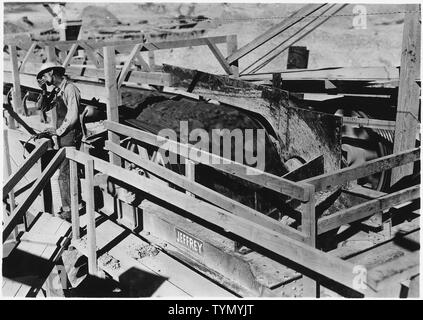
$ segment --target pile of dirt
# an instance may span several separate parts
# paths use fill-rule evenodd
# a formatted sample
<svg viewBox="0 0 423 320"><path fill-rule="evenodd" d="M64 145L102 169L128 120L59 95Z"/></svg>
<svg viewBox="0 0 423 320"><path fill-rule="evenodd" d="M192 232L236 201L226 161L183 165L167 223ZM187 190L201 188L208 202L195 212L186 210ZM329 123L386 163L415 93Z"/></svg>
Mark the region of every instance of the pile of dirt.
<svg viewBox="0 0 423 320"><path fill-rule="evenodd" d="M115 270L120 269L121 265L120 266L120 261L114 258L114 257L107 253L105 253L99 258L99 262L102 263L104 267L109 268Z"/></svg>
<svg viewBox="0 0 423 320"><path fill-rule="evenodd" d="M133 259L139 260L145 257L151 257L156 256L159 252L159 251L155 246L151 245L146 245L142 246L138 245L134 245L130 247L129 246L128 253Z"/></svg>
<svg viewBox="0 0 423 320"><path fill-rule="evenodd" d="M84 8L79 18L82 19L82 26L85 27L108 26L112 26L123 25L118 18L108 10L106 8L99 6L92 6L92 5Z"/></svg>
<svg viewBox="0 0 423 320"><path fill-rule="evenodd" d="M4 34L10 34L17 33L28 32L28 30L24 27L15 23L13 23L9 21L5 21L3 27L4 25Z"/></svg>

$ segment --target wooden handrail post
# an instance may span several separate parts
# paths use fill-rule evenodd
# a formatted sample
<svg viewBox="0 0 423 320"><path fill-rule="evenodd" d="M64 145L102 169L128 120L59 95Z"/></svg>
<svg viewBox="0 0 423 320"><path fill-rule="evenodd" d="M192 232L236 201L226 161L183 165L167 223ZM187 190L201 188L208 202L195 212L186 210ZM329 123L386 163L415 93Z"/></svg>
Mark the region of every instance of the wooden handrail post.
<svg viewBox="0 0 423 320"><path fill-rule="evenodd" d="M190 180L195 182L195 164L192 160L188 159L185 159L185 174L186 178ZM191 196L194 197L195 197L195 195L188 191L186 191L186 194Z"/></svg>
<svg viewBox="0 0 423 320"><path fill-rule="evenodd" d="M86 197L86 203L87 225L87 232L88 270L89 274L96 276L98 272L97 265L96 241L95 220L95 214L94 191L94 159L88 159L85 164L85 180L87 196Z"/></svg>
<svg viewBox="0 0 423 320"><path fill-rule="evenodd" d="M407 12L405 16L403 34L402 50L400 74L400 81L398 95L398 99L393 150L393 154L415 147L416 135L418 123L420 87L415 80L420 79L420 50L421 24L419 20L420 14L420 4L410 4L405 7ZM391 185L393 185L403 177L412 174L413 170L413 163L399 167L392 170Z"/></svg>
<svg viewBox="0 0 423 320"><path fill-rule="evenodd" d="M12 173L10 157L9 141L8 136L8 131L7 129L3 129L3 135L4 143L3 141L4 148L3 146L4 152L4 159L6 163L7 174L9 177ZM10 215L15 209L15 202L14 193L13 188L9 194L10 210ZM18 236L18 227L16 226L14 230L13 238L16 240Z"/></svg>
<svg viewBox="0 0 423 320"><path fill-rule="evenodd" d="M70 184L71 204L72 226L72 239L77 241L80 237L80 231L79 210L79 205L78 192L79 194L78 181L79 181L77 171L77 163L73 160L69 160L70 168Z"/></svg>
<svg viewBox="0 0 423 320"><path fill-rule="evenodd" d="M55 47L53 46L47 46L46 45L45 50L47 57L47 61L56 63L57 61L55 50ZM56 108L52 108L50 112L51 112L52 122L52 126L57 129L57 112Z"/></svg>
<svg viewBox="0 0 423 320"><path fill-rule="evenodd" d="M42 191L42 200L44 212L48 213L53 214L53 206L52 185L50 180L45 183L45 185ZM45 154L41 156L40 160L40 174L45 170L49 163L50 157L46 152Z"/></svg>
<svg viewBox="0 0 423 320"><path fill-rule="evenodd" d="M317 233L317 224L315 212L315 187L312 185L307 185L307 188L309 196L309 200L303 204L302 204L300 208L301 212L301 224L302 232L307 235L308 239L306 242L309 245L314 248L316 247ZM303 275L303 297L319 297L319 291L320 291L318 282L310 278Z"/></svg>
<svg viewBox="0 0 423 320"><path fill-rule="evenodd" d="M118 90L117 86L115 68L116 70L115 51L115 47L103 47L104 59L105 87L107 92L107 119L114 122L119 122L118 105ZM116 133L109 130L108 133L108 140L115 143L120 144L119 137ZM111 152L109 152L109 161L114 164L120 166L120 158Z"/></svg>
<svg viewBox="0 0 423 320"><path fill-rule="evenodd" d="M10 45L9 47L12 65L13 88L12 97L12 102L13 108L16 113L20 113L22 109L22 101L20 84L18 60L17 49L15 45ZM14 129L15 128L15 124L13 120L13 127L10 128ZM10 123L12 126L12 121Z"/></svg>

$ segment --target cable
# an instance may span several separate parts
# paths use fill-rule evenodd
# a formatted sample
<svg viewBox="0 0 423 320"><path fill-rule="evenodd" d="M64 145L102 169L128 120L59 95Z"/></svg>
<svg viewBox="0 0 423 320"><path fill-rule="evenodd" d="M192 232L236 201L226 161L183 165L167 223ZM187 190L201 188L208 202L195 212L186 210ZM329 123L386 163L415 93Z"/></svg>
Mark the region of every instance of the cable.
<svg viewBox="0 0 423 320"><path fill-rule="evenodd" d="M286 39L281 42L281 43L261 57L257 60L252 63L241 71L239 75L244 75L248 69L255 65L256 64L260 61L264 59L270 54L276 50L286 42L292 38L298 35L298 33L294 33ZM303 31L307 27L319 19L319 17L322 17L324 13L328 12L330 10L336 6L332 5L327 8L324 11L321 16L310 21L300 28L299 32ZM259 66L259 68L252 69L254 70L249 73L254 73L254 71L263 68ZM317 27L313 27L313 29L311 30L313 30ZM279 53L283 52L285 50L283 50ZM333 12L336 13L337 11ZM343 7L339 8L342 9L342 8Z"/></svg>

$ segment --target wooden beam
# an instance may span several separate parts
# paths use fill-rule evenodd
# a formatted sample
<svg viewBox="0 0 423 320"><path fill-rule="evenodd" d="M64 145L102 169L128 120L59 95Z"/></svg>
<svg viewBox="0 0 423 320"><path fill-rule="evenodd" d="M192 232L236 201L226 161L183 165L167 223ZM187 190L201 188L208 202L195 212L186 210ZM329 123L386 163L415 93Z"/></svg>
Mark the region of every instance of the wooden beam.
<svg viewBox="0 0 423 320"><path fill-rule="evenodd" d="M105 87L107 94L107 119L110 121L117 122L119 121L118 102L118 90L116 81L115 66L115 47L106 47L103 49L104 55L104 61ZM115 143L119 144L119 136L109 130L108 135L108 140ZM117 165L120 165L120 159L110 151L109 156L110 162Z"/></svg>
<svg viewBox="0 0 423 320"><path fill-rule="evenodd" d="M347 209L341 210L334 214L320 219L318 223L318 235L341 226L347 224L363 219L381 211L386 210L398 204L420 198L420 186L413 186L385 196L357 205Z"/></svg>
<svg viewBox="0 0 423 320"><path fill-rule="evenodd" d="M82 45L80 46L84 49L86 56L87 54L88 59L97 67L95 68L101 68L101 64L100 63L96 57L94 53L94 49L86 45Z"/></svg>
<svg viewBox="0 0 423 320"><path fill-rule="evenodd" d="M407 4L406 10L403 33L402 54L401 58L400 79L397 110L393 152L395 153L415 147L416 141L416 135L419 121L420 87L416 81L420 76L420 49L421 35L420 4ZM413 164L412 163L392 170L391 181L391 186L405 176L413 173Z"/></svg>
<svg viewBox="0 0 423 320"><path fill-rule="evenodd" d="M16 46L9 46L10 54L11 55L12 69L13 84L12 101L14 111L18 113L19 112L21 111L22 107L21 89L20 85L19 72L18 61L17 50Z"/></svg>
<svg viewBox="0 0 423 320"><path fill-rule="evenodd" d="M315 197L314 195L315 191L313 185L307 185L308 193L310 197L308 201L300 206L299 210L301 213L301 231L306 235L306 239L305 243L309 244L312 248L316 248L317 232L317 222L315 210ZM304 288L303 293L303 297L312 297L314 298L319 297L320 287L318 282L306 276L303 276L303 282Z"/></svg>
<svg viewBox="0 0 423 320"><path fill-rule="evenodd" d="M387 193L372 189L363 187L359 185L355 185L351 188L345 189L343 189L343 192L356 196L367 199L376 199L381 197L387 195Z"/></svg>
<svg viewBox="0 0 423 320"><path fill-rule="evenodd" d="M232 74L232 70L230 66L221 52L215 44L210 41L211 40L206 39L206 41L207 45L222 67L227 74Z"/></svg>
<svg viewBox="0 0 423 320"><path fill-rule="evenodd" d="M195 164L192 160L186 159L185 160L185 177L189 180L195 182ZM195 197L190 191L186 191L186 194Z"/></svg>
<svg viewBox="0 0 423 320"><path fill-rule="evenodd" d="M361 118L353 117L347 117L343 116L343 125L347 125L353 127L364 127L374 129L392 130L391 131L395 130L395 121L382 120L376 119Z"/></svg>
<svg viewBox="0 0 423 320"><path fill-rule="evenodd" d="M137 63L139 63L141 67L141 71L151 72L151 69L148 63L145 61L140 52L139 51L135 57L135 61L136 59Z"/></svg>
<svg viewBox="0 0 423 320"><path fill-rule="evenodd" d="M57 59L54 45L50 45L52 46L45 46L45 49L47 57L47 61L57 63ZM54 108L50 110L50 111L52 119L52 124L53 128L57 129L58 128L57 121L57 110L58 109Z"/></svg>
<svg viewBox="0 0 423 320"><path fill-rule="evenodd" d="M41 157L48 149L50 145L50 141L45 141L36 147L25 161L15 172L15 173L10 176L9 177L3 187L3 201L7 197L7 193L8 195L16 185L25 175Z"/></svg>
<svg viewBox="0 0 423 320"><path fill-rule="evenodd" d="M183 144L143 131L120 124L116 122L104 121L105 128L116 133L127 136L159 148L166 143L172 153L176 153L182 156L192 160L236 176L256 184L302 201L307 201L309 196L307 192L308 189L303 184L290 181L251 167L232 161L196 148L191 145ZM118 144L120 142L114 142Z"/></svg>
<svg viewBox="0 0 423 320"><path fill-rule="evenodd" d="M375 173L391 169L398 166L419 160L420 158L420 148L416 148L400 152L396 154L386 156L372 160L358 166L355 166L342 169L334 173L330 173L307 179L302 181L302 182L314 185L317 191L326 190L334 186L343 184L349 181L357 180L357 179L368 176Z"/></svg>
<svg viewBox="0 0 423 320"><path fill-rule="evenodd" d="M238 46L237 35L231 35L227 36L227 56L229 56L236 52L238 50ZM239 62L237 61L233 61L230 65L231 71L230 75L231 74L236 77L239 77Z"/></svg>
<svg viewBox="0 0 423 320"><path fill-rule="evenodd" d="M6 221L3 228L3 244L16 225L31 206L38 195L65 158L65 148L59 150L55 156L51 161L47 167L30 190L27 197L13 212L11 218Z"/></svg>
<svg viewBox="0 0 423 320"><path fill-rule="evenodd" d="M11 165L10 152L8 135L8 131L7 129L3 129L3 138L4 162L6 166L6 173L9 178L12 174L12 169ZM4 192L8 190L3 190L3 202L7 196L9 196L10 212L11 214L15 209L16 205L15 198L15 194L13 188L12 189L11 187L9 192ZM16 241L19 233L17 225L14 229L14 234L13 236Z"/></svg>
<svg viewBox="0 0 423 320"><path fill-rule="evenodd" d="M119 74L118 79L118 83L117 85L119 89L125 79L129 70L130 70L131 65L134 58L139 52L143 44L137 44L133 49L129 55L126 59L125 63Z"/></svg>
<svg viewBox="0 0 423 320"><path fill-rule="evenodd" d="M309 15L323 7L328 4L307 4L299 10L295 12L290 16L282 21L282 22L271 28L258 37L229 56L227 60L229 64L243 57L250 52L278 35L292 26L305 18Z"/></svg>
<svg viewBox="0 0 423 320"><path fill-rule="evenodd" d="M33 51L37 45L37 43L35 42L33 42L27 52L19 67L19 72L22 68L23 69L29 58L33 52Z"/></svg>
<svg viewBox="0 0 423 320"><path fill-rule="evenodd" d="M65 59L62 64L63 67L67 68L75 53L78 47L78 45L77 44L73 44L70 49Z"/></svg>
<svg viewBox="0 0 423 320"><path fill-rule="evenodd" d="M169 170L162 166L158 165L147 159L143 159L130 151L110 142L106 142L105 148L115 153L119 156L141 167L151 173L186 190L192 194L209 202L236 215L268 228L274 231L288 236L293 239L304 242L305 238L303 234L295 229L282 225L277 221L264 215L263 214L225 196L202 185Z"/></svg>
<svg viewBox="0 0 423 320"><path fill-rule="evenodd" d="M94 185L93 181L94 177L94 161L91 159L87 159L85 165L85 181L86 187L85 189L87 193L86 202L87 226L87 236L88 258L88 272L92 275L97 276L98 272L97 265L97 255L96 238L95 215L95 205L94 201L95 197L94 190Z"/></svg>
<svg viewBox="0 0 423 320"><path fill-rule="evenodd" d="M414 276L418 275L420 272L420 251L408 253L396 259L394 259L374 268L368 270L368 274L370 275L368 285L374 290L383 292L383 290L389 288L402 282L408 280Z"/></svg>
<svg viewBox="0 0 423 320"><path fill-rule="evenodd" d="M36 134L35 130L27 124L26 123L12 108L9 104L3 104L3 108L9 113L10 117L20 124L29 134L34 135Z"/></svg>
<svg viewBox="0 0 423 320"><path fill-rule="evenodd" d="M282 78L284 81L293 80L322 80L363 81L374 82L379 80L388 81L399 80L399 70L395 67L330 67L328 68L323 68L293 69L289 70L281 69L275 69L270 72L258 72L253 75L245 75L240 77L244 80L262 80L271 79L273 73L280 73Z"/></svg>
<svg viewBox="0 0 423 320"><path fill-rule="evenodd" d="M71 207L71 212L72 218L71 216L72 228L72 240L76 240L80 238L80 229L79 208L79 203L78 195L79 191L78 184L79 181L78 176L77 162L73 161L74 160L69 160L70 170L70 185Z"/></svg>
<svg viewBox="0 0 423 320"><path fill-rule="evenodd" d="M72 149L66 148L67 158L83 163L92 158L94 162L94 169L102 172L106 172L111 176L132 186L148 194L161 199L165 199L169 203L225 230L241 237L292 261L304 267L310 274L319 275L340 283L348 287L352 287L355 276L353 264L311 247L308 245L295 240L225 211L198 199L187 196L185 193L166 187L162 184L97 158L92 157L81 152Z"/></svg>
<svg viewBox="0 0 423 320"><path fill-rule="evenodd" d="M171 41L149 42L143 42L143 40L129 40L107 41L86 40L66 41L40 41L37 43L41 46L51 45L52 46L65 45L70 46L76 43L80 46L88 45L92 48L96 48L97 49L107 47L113 47L121 49L125 47L132 47L137 44L142 43L146 45L142 51L151 51L169 49L188 47L206 45L205 39L208 39L214 43L226 43L227 36L216 36L214 37L209 37L190 39L175 40Z"/></svg>
<svg viewBox="0 0 423 320"><path fill-rule="evenodd" d="M104 69L93 69L86 72L87 76L83 77L79 77L80 69L87 66L81 65L72 65L67 67L66 73L70 78L77 85L81 92L81 96L86 100L90 100L94 97L104 103L106 102L106 91L103 84L99 80L104 78ZM161 72L128 71L127 82L122 85L135 88L139 84L146 84L166 86L172 86L172 78L170 74ZM35 90L40 91L40 89L35 79L35 75L42 64L35 63L26 66L20 75L21 81L21 85L32 88ZM12 77L9 63L4 63L3 80L6 83L13 83Z"/></svg>

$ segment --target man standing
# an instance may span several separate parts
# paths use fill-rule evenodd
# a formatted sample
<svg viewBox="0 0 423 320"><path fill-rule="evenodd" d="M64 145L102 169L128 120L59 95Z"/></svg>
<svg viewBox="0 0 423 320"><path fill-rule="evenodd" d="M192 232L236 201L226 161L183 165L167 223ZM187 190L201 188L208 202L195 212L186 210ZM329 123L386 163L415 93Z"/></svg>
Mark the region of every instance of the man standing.
<svg viewBox="0 0 423 320"><path fill-rule="evenodd" d="M56 107L57 119L57 128L50 128L46 130L53 136L57 136L59 147L71 147L80 148L82 134L79 120L80 108L80 91L73 83L69 81L65 75L65 68L52 62L47 62L41 66L40 70L37 75L37 80L45 94L46 90L46 85L53 85L55 92L53 98L49 97L47 105L44 103L45 112ZM64 219L70 221L71 216L70 209L70 175L69 160L66 158L59 168L59 175L58 180L62 203L62 207L59 216Z"/></svg>

